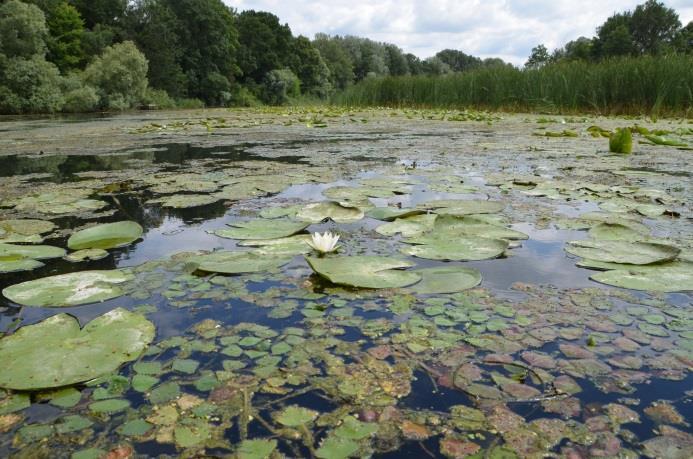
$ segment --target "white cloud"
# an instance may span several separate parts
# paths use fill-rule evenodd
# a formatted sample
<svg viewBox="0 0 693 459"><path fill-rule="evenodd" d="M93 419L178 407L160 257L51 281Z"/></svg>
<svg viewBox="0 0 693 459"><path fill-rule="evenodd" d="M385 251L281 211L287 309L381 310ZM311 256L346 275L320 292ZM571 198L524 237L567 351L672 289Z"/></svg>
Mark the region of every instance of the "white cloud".
<svg viewBox="0 0 693 459"><path fill-rule="evenodd" d="M294 33L312 37L319 32L356 35L396 44L404 50L425 58L445 48L459 49L467 53L482 57L499 57L517 64L523 64L532 47L541 43L552 49L580 36L593 36L596 28L611 14L633 8L644 0L461 0L338 0L323 2L300 0L223 0L229 5L240 10L254 9L268 11L278 16L282 23L288 23ZM678 12L683 24L693 20L693 5L690 0L665 0L665 4Z"/></svg>

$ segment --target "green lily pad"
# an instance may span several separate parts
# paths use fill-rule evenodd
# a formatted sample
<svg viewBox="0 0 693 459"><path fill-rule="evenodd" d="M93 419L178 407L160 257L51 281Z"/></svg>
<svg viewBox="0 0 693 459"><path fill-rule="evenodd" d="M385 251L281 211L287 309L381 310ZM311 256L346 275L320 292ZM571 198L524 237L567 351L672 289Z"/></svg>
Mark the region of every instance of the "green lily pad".
<svg viewBox="0 0 693 459"><path fill-rule="evenodd" d="M318 412L299 406L293 405L284 409L277 415L276 420L283 425L289 427L296 427L308 424L315 420L318 416Z"/></svg>
<svg viewBox="0 0 693 459"><path fill-rule="evenodd" d="M125 436L133 437L142 436L151 430L154 426L148 422L143 419L137 419L126 422L118 428L118 433Z"/></svg>
<svg viewBox="0 0 693 459"><path fill-rule="evenodd" d="M426 211L422 209L413 209L390 207L379 207L369 210L366 214L368 217L389 222L399 218L405 218L426 213Z"/></svg>
<svg viewBox="0 0 693 459"><path fill-rule="evenodd" d="M622 263L638 265L644 265L661 262L670 261L676 258L680 252L678 248L662 244L654 243L641 242L589 240L582 240L569 242L565 250L571 254L592 260L605 262Z"/></svg>
<svg viewBox="0 0 693 459"><path fill-rule="evenodd" d="M255 253L263 255L280 256L291 256L310 253L313 249L306 243L313 240L310 234L300 234L284 238L261 240L242 240L236 245L243 246L257 247Z"/></svg>
<svg viewBox="0 0 693 459"><path fill-rule="evenodd" d="M5 297L14 302L25 306L46 307L63 307L80 305L102 301L121 296L124 291L117 285L134 279L133 275L120 270L104 270L102 271L84 271L47 277L25 282L7 287L2 292Z"/></svg>
<svg viewBox="0 0 693 459"><path fill-rule="evenodd" d="M237 455L238 459L268 459L277 447L277 440L254 439L252 440L246 440L242 441L237 451Z"/></svg>
<svg viewBox="0 0 693 459"><path fill-rule="evenodd" d="M56 226L54 223L46 220L30 219L15 219L13 220L6 220L0 221L0 243L39 243L43 241L43 237L41 235L54 230Z"/></svg>
<svg viewBox="0 0 693 459"><path fill-rule="evenodd" d="M40 261L28 258L22 258L24 259L8 260L0 260L0 273L8 273L24 271L28 271L39 268L45 266L44 263L40 262Z"/></svg>
<svg viewBox="0 0 693 459"><path fill-rule="evenodd" d="M369 436L376 432L379 426L375 423L368 423L362 422L352 416L346 416L342 421L341 425L335 429L334 433L337 437L354 440L360 440Z"/></svg>
<svg viewBox="0 0 693 459"><path fill-rule="evenodd" d="M57 258L61 257L65 255L65 250L61 248L45 245L39 245L31 246L0 243L0 273L4 273L22 271L35 269L45 265L38 260Z"/></svg>
<svg viewBox="0 0 693 459"><path fill-rule="evenodd" d="M71 253L65 256L65 260L72 262L81 262L89 260L99 260L104 258L109 255L108 251L101 249L83 249Z"/></svg>
<svg viewBox="0 0 693 459"><path fill-rule="evenodd" d="M636 266L628 270L622 269L611 270L594 274L590 278L595 281L609 285L636 290L668 292L693 291L693 263L687 262L675 262L658 265Z"/></svg>
<svg viewBox="0 0 693 459"><path fill-rule="evenodd" d="M212 204L222 199L222 198L216 195L198 194L180 194L149 201L151 203L160 203L163 207L176 208L192 208Z"/></svg>
<svg viewBox="0 0 693 459"><path fill-rule="evenodd" d="M287 237L302 231L309 226L309 223L292 221L293 220L269 219L258 219L242 222L236 222L229 224L230 229L223 229L212 232L220 237L232 239L240 239L259 240L274 239Z"/></svg>
<svg viewBox="0 0 693 459"><path fill-rule="evenodd" d="M462 261L481 260L495 258L503 254L508 247L508 241L500 239L491 239L482 237L466 236L453 238L429 236L420 236L416 238L406 240L403 242L421 244L401 249L402 253L420 258L436 260L445 260Z"/></svg>
<svg viewBox="0 0 693 459"><path fill-rule="evenodd" d="M314 223L318 223L326 219L330 219L335 222L340 223L349 223L361 220L364 216L364 212L359 208L351 206L347 203L343 203L331 201L322 202L309 204L303 207L295 216L299 220Z"/></svg>
<svg viewBox="0 0 693 459"><path fill-rule="evenodd" d="M197 263L197 269L202 271L226 274L235 274L260 272L275 269L289 262L291 257L273 256L254 251L246 252L217 251L209 254L197 256L191 259L192 262Z"/></svg>
<svg viewBox="0 0 693 459"><path fill-rule="evenodd" d="M635 241L641 240L648 235L642 232L639 227L617 223L599 223L599 224L591 228L588 235L593 239L600 240L612 240Z"/></svg>
<svg viewBox="0 0 693 459"><path fill-rule="evenodd" d="M401 233L403 236L408 237L421 234L433 228L434 223L437 217L435 214L425 214L423 215L417 215L401 218L397 218L392 222L387 223L377 227L375 231L380 234L387 236L392 236Z"/></svg>
<svg viewBox="0 0 693 459"><path fill-rule="evenodd" d="M498 239L519 240L528 239L527 235L521 232L499 225L491 223L486 219L480 217L472 216L439 215L434 224L431 230L431 234L441 239L459 237L463 235L468 236L477 236L492 239Z"/></svg>
<svg viewBox="0 0 693 459"><path fill-rule="evenodd" d="M436 213L441 214L460 216L478 214L491 214L501 212L505 207L505 203L498 201L476 200L441 200L437 201L430 201L420 204L418 207L429 209L433 209Z"/></svg>
<svg viewBox="0 0 693 459"><path fill-rule="evenodd" d="M130 402L124 399L108 399L91 403L89 406L90 411L97 413L101 413L110 414L125 410L130 406Z"/></svg>
<svg viewBox="0 0 693 459"><path fill-rule="evenodd" d="M421 276L423 280L409 288L414 292L420 294L431 294L454 293L469 289L475 287L481 283L482 277L480 272L476 269L459 266L451 266L447 267L438 267L421 269L413 271Z"/></svg>
<svg viewBox="0 0 693 459"><path fill-rule="evenodd" d="M211 429L208 423L201 419L190 418L186 418L174 428L174 437L176 445L182 448L186 448L198 445L210 438L211 434Z"/></svg>
<svg viewBox="0 0 693 459"><path fill-rule="evenodd" d="M610 152L615 153L630 154L632 151L632 134L630 128L621 128L616 130L609 136L609 148Z"/></svg>
<svg viewBox="0 0 693 459"><path fill-rule="evenodd" d="M322 258L306 257L306 261L316 273L334 283L349 286L365 288L391 288L404 287L415 283L421 279L419 275L413 272L402 271L401 269L413 266L410 262L379 256L352 256L350 257Z"/></svg>
<svg viewBox="0 0 693 459"><path fill-rule="evenodd" d="M328 436L322 443L319 448L315 453L316 457L323 459L345 459L350 457L358 451L359 448L359 444L349 439L335 437L333 436Z"/></svg>
<svg viewBox="0 0 693 459"><path fill-rule="evenodd" d="M76 318L67 314L58 314L36 324L23 327L13 334L0 339L0 366L4 369L0 376L0 387L17 390L34 390L65 386L89 380L114 371L123 363L137 359L154 337L155 333L154 325L144 317L121 308L117 308L91 321L82 330Z"/></svg>
<svg viewBox="0 0 693 459"><path fill-rule="evenodd" d="M97 225L77 232L71 235L67 243L68 247L73 250L90 249L110 249L125 246L138 239L143 235L143 229L138 223L131 221L122 221L120 222L110 223Z"/></svg>

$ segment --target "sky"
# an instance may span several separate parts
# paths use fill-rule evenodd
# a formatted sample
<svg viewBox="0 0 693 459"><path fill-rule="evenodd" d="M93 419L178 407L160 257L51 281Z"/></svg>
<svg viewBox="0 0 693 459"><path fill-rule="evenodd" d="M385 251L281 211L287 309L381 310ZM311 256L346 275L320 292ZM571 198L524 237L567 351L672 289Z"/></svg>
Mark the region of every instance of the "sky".
<svg viewBox="0 0 693 459"><path fill-rule="evenodd" d="M542 42L550 51L580 36L593 37L596 28L615 12L630 10L644 1L612 0L374 0L331 0L319 2L304 0L223 0L229 5L241 11L250 9L268 11L278 16L281 23L288 23L294 34L313 38L316 33L322 32L334 35L355 35L398 45L402 50L426 58L445 48L457 49L482 58L498 57L517 65L523 64L533 47ZM665 0L665 4L677 11L683 24L693 20L693 0Z"/></svg>

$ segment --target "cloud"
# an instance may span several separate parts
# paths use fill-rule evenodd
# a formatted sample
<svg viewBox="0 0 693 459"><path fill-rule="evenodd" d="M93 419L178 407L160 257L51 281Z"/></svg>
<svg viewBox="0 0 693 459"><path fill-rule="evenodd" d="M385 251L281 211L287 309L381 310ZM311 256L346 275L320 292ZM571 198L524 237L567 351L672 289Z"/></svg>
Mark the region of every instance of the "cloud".
<svg viewBox="0 0 693 459"><path fill-rule="evenodd" d="M368 0L332 0L328 2L317 2L302 0L223 0L240 11L250 9L268 11L278 16L282 23L288 23L294 33L311 37L320 32L343 35L356 35L396 44L406 52L411 52L423 58L430 56L445 48L453 48L481 57L500 57L516 64L523 64L532 47L543 42L550 50L580 36L593 37L596 28L615 12L631 10L644 1L620 0L423 0L378 1ZM688 0L671 0L664 3L678 12L684 25L693 19L693 4Z"/></svg>

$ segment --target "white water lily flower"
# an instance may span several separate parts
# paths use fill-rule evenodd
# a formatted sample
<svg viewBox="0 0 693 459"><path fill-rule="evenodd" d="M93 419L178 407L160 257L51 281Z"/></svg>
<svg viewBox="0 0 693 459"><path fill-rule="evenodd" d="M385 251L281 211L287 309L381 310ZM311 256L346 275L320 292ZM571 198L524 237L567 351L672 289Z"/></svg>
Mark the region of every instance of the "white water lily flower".
<svg viewBox="0 0 693 459"><path fill-rule="evenodd" d="M340 236L329 232L325 232L324 234L316 233L312 233L312 240L305 242L315 250L321 253L327 253L335 251L338 247L336 246Z"/></svg>

